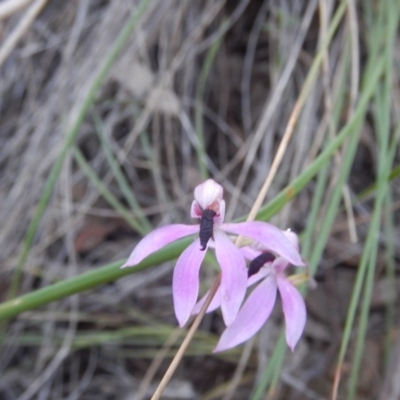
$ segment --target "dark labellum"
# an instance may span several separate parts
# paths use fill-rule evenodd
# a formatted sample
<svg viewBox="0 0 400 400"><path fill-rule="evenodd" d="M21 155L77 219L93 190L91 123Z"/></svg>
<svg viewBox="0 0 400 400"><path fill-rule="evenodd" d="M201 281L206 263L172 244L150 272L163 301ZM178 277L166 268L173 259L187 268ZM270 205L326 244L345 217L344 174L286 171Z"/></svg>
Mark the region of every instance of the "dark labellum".
<svg viewBox="0 0 400 400"><path fill-rule="evenodd" d="M213 234L214 218L216 214L216 212L210 209L205 209L202 214L201 220L200 223L200 231L199 233L200 243L202 247L201 250L204 251L210 238L211 238Z"/></svg>
<svg viewBox="0 0 400 400"><path fill-rule="evenodd" d="M271 253L269 252L265 252L263 253L262 253L251 261L248 270L248 277L250 277L253 275L257 274L261 268L265 263L271 262L275 260L275 256Z"/></svg>

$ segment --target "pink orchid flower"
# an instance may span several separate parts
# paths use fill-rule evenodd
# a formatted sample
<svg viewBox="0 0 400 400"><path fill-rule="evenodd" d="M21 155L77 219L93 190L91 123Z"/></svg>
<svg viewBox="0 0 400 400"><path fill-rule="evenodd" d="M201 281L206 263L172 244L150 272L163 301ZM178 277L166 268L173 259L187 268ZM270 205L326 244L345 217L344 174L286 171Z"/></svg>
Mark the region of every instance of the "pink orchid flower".
<svg viewBox="0 0 400 400"><path fill-rule="evenodd" d="M289 261L283 257L278 257L274 260L266 263L257 271L253 269L254 275L249 276L248 283L248 287L260 281L261 281L249 296L238 313L234 321L223 333L214 351L218 352L230 349L244 342L257 333L265 323L269 317L275 303L277 291L280 293L285 321L286 328L285 332L287 345L293 350L301 336L306 322L306 309L304 300L300 293L284 274L285 269L289 266ZM241 249L246 257L256 260L258 256L263 255L260 259L266 255L265 259L270 260L274 257L269 258L270 253L263 253L248 247ZM297 235L290 231L284 232L288 238L294 245L298 246L298 240ZM216 293L215 300L210 306L209 310L217 307L220 300L220 294ZM199 307L199 303L195 306L195 311ZM251 262L249 270L253 267Z"/></svg>
<svg viewBox="0 0 400 400"><path fill-rule="evenodd" d="M152 253L173 242L186 236L197 234L198 238L184 250L178 259L173 274L173 296L175 313L180 326L184 326L190 317L197 300L199 291L199 270L205 255L205 249L210 245L215 248L216 257L221 268L220 303L224 321L227 326L233 323L245 295L247 284L247 271L245 259L242 253L230 240L226 232L237 235L243 235L263 244L267 248L284 257L295 265L305 265L295 247L279 229L270 224L262 222L245 222L233 224L224 224L225 204L223 197L223 187L211 179L209 179L195 188L191 211L191 218L200 219L200 225L193 225L173 224L158 228L144 237L137 245L122 268L136 265Z"/></svg>

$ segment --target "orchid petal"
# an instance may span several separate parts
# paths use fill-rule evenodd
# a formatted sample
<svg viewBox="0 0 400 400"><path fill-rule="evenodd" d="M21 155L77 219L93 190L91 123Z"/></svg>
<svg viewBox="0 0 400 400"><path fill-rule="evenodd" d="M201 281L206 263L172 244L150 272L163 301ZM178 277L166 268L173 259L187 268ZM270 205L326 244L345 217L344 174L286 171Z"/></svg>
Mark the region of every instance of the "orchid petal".
<svg viewBox="0 0 400 400"><path fill-rule="evenodd" d="M126 263L120 268L130 267L136 265L149 255L159 250L163 247L173 242L186 236L194 234L199 232L199 225L194 225L174 224L161 227L154 230L144 237L136 246L130 255Z"/></svg>
<svg viewBox="0 0 400 400"><path fill-rule="evenodd" d="M202 211L197 201L195 200L194 199L191 205L191 210L190 212L191 218L201 218L202 216Z"/></svg>
<svg viewBox="0 0 400 400"><path fill-rule="evenodd" d="M259 242L269 250L274 252L286 259L290 263L297 266L304 266L305 264L302 260L298 251L287 237L283 231L271 224L259 221L253 221L251 222L245 222L234 224L223 224L221 227L222 230L239 235L242 235L253 239Z"/></svg>
<svg viewBox="0 0 400 400"><path fill-rule="evenodd" d="M299 240L298 235L289 229L286 230L282 232L285 234L285 235L289 240L295 247L298 251L299 249Z"/></svg>
<svg viewBox="0 0 400 400"><path fill-rule="evenodd" d="M180 326L184 326L190 316L197 299L199 290L199 271L206 252L200 250L200 240L196 239L193 243L184 250L178 260L173 272L173 296L175 313Z"/></svg>
<svg viewBox="0 0 400 400"><path fill-rule="evenodd" d="M204 210L216 201L222 200L223 196L223 187L211 179L209 179L204 182L195 188L194 195L195 199Z"/></svg>
<svg viewBox="0 0 400 400"><path fill-rule="evenodd" d="M236 346L244 342L257 333L264 324L270 315L274 305L276 298L277 287L276 280L274 275L270 275L255 288L246 301L231 326L228 327L223 333L214 351L214 352L218 352L226 350Z"/></svg>
<svg viewBox="0 0 400 400"><path fill-rule="evenodd" d="M282 301L282 305L285 318L286 330L285 329L286 341L291 350L293 351L304 330L306 319L306 309L304 300L300 293L289 281L283 274L277 274L277 280L278 286Z"/></svg>
<svg viewBox="0 0 400 400"><path fill-rule="evenodd" d="M236 316L245 295L247 284L247 270L244 258L237 247L233 245L227 236L222 232L217 230L214 233L216 256L222 270L221 283L221 308L225 324L228 326L232 323Z"/></svg>

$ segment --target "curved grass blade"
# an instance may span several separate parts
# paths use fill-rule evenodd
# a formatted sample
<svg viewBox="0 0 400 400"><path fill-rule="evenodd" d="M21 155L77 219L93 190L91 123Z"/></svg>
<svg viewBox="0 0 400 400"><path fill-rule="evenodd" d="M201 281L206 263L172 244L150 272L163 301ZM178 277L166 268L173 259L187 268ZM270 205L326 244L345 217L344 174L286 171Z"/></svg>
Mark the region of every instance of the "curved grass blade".
<svg viewBox="0 0 400 400"><path fill-rule="evenodd" d="M149 232L153 227L143 213L141 208L135 197L133 192L118 163L114 155L109 142L104 131L104 126L98 114L94 112L94 121L97 133L100 139L104 153L122 193L125 197L130 207L133 211L139 221L140 221L141 227L140 233L143 235Z"/></svg>
<svg viewBox="0 0 400 400"><path fill-rule="evenodd" d="M101 181L96 174L92 169L90 165L85 159L81 151L77 147L73 147L73 153L74 157L80 167L98 191L111 206L122 216L131 227L141 235L145 235L147 232L137 221L132 215L119 201L111 192Z"/></svg>
<svg viewBox="0 0 400 400"><path fill-rule="evenodd" d="M147 268L178 257L182 252L190 243L192 239L188 238L165 247L160 251L151 255L136 266L131 268L119 269L125 260L117 261L69 279L67 279L8 301L4 302L0 305L0 320L8 319L17 315L24 311L30 310L57 300L64 298L73 294L79 293L96 287L102 284L112 282L124 276L143 270Z"/></svg>

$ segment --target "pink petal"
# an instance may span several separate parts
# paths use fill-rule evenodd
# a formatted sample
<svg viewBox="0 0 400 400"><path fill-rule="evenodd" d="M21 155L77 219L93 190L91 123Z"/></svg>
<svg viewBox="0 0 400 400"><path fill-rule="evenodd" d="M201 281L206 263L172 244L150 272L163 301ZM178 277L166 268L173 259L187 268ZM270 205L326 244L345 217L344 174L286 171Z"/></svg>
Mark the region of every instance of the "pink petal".
<svg viewBox="0 0 400 400"><path fill-rule="evenodd" d="M179 239L199 232L199 225L194 225L174 224L161 227L154 230L144 237L136 246L130 255L126 263L121 268L133 266L140 262L149 255L159 250L163 247Z"/></svg>
<svg viewBox="0 0 400 400"><path fill-rule="evenodd" d="M234 224L223 224L221 227L222 230L239 235L242 235L253 239L261 243L266 249L274 252L286 259L290 263L297 266L304 266L305 264L302 260L298 251L287 237L283 231L271 224L259 221L254 221L252 222L245 222Z"/></svg>
<svg viewBox="0 0 400 400"><path fill-rule="evenodd" d="M197 201L195 200L193 200L191 207L191 211L190 213L192 218L201 218L202 216L202 211Z"/></svg>
<svg viewBox="0 0 400 400"><path fill-rule="evenodd" d="M274 305L276 298L277 287L276 280L274 275L270 275L255 288L246 301L231 326L228 327L223 333L214 351L214 352L218 352L226 350L236 346L244 342L257 333L264 324L270 315Z"/></svg>
<svg viewBox="0 0 400 400"><path fill-rule="evenodd" d="M223 196L223 187L211 179L209 179L204 182L195 188L194 195L195 199L204 210L216 201L222 200Z"/></svg>
<svg viewBox="0 0 400 400"><path fill-rule="evenodd" d="M214 237L216 249L216 256L222 270L221 283L221 308L225 324L228 326L232 323L236 316L245 295L247 284L247 270L244 258L237 247L233 245L227 236L223 232L216 230L218 231L214 231Z"/></svg>
<svg viewBox="0 0 400 400"><path fill-rule="evenodd" d="M285 235L295 247L298 251L299 249L299 240L298 235L289 229L285 230L283 232Z"/></svg>
<svg viewBox="0 0 400 400"><path fill-rule="evenodd" d="M173 296L175 313L180 326L184 326L190 316L197 299L199 290L199 271L206 252L200 250L200 240L196 239L192 244L185 249L179 258L174 269L173 278Z"/></svg>
<svg viewBox="0 0 400 400"><path fill-rule="evenodd" d="M289 281L283 274L279 274L277 277L278 286L282 301L282 305L285 318L286 330L286 340L288 345L291 349L293 351L304 330L306 319L306 309L304 300L300 293Z"/></svg>

